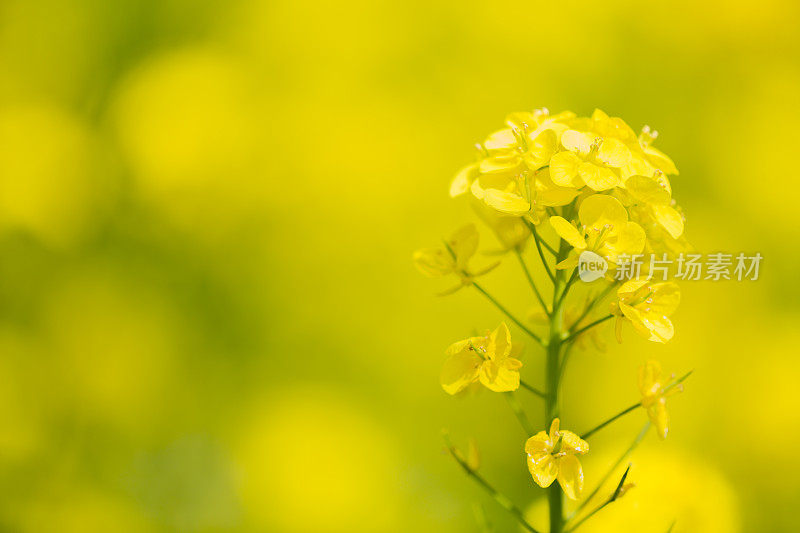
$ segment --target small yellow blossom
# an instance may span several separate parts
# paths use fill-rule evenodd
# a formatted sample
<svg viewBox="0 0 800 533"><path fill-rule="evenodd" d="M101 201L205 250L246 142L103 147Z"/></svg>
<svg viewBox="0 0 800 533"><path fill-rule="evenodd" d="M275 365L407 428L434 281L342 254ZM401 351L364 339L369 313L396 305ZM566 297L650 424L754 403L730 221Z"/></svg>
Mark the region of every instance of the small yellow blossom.
<svg viewBox="0 0 800 533"><path fill-rule="evenodd" d="M560 421L557 417L552 422L549 432L541 431L527 440L525 447L528 468L535 482L542 488L547 488L557 479L567 497L574 500L578 498L584 486L584 476L581 464L577 457L578 454L586 454L589 450L589 445L574 433L566 430L559 430Z"/></svg>
<svg viewBox="0 0 800 533"><path fill-rule="evenodd" d="M644 152L648 163L657 169L667 174L679 174L678 170L672 160L664 153L652 146L652 142L658 137L658 132L650 129L650 126L644 126L638 138L639 144Z"/></svg>
<svg viewBox="0 0 800 533"><path fill-rule="evenodd" d="M414 262L418 270L430 277L440 277L455 273L460 279L460 284L439 294L443 295L452 293L463 287L471 284L474 278L485 274L497 267L499 261L477 272L471 272L468 268L469 261L477 251L479 240L479 234L474 224L469 224L457 230L445 243L444 248L432 248L417 250L413 255Z"/></svg>
<svg viewBox="0 0 800 533"><path fill-rule="evenodd" d="M448 358L443 366L440 378L441 385L446 392L452 395L463 390L472 383L478 381L486 387L495 392L504 392L518 390L520 383L519 370L523 364L516 358L523 346L511 342L510 331L505 323L501 323L493 332L481 337L472 337L452 344L446 351Z"/></svg>
<svg viewBox="0 0 800 533"><path fill-rule="evenodd" d="M666 438L669 430L669 418L666 408L666 398L671 395L683 390L681 384L669 387L669 383L661 379L662 370L660 364L654 360L650 360L639 369L639 387L642 397L641 404L646 410L649 418L655 427L658 435L662 440ZM670 375L669 380L674 379L674 375Z"/></svg>
<svg viewBox="0 0 800 533"><path fill-rule="evenodd" d="M584 199L579 209L580 230L562 216L550 216L550 223L558 235L574 247L567 259L557 265L558 269L571 268L577 265L580 251L588 250L596 253L612 263L616 263L619 255L626 254L631 255L641 253L645 245L646 237L644 230L636 223L628 220L628 213L620 201L609 195L594 194Z"/></svg>
<svg viewBox="0 0 800 533"><path fill-rule="evenodd" d="M617 315L616 337L621 343L621 325L624 320L628 320L633 326L636 331L651 341L664 343L670 340L674 334L674 327L668 316L673 314L680 302L680 293L677 284L673 282L663 282L653 283L645 279L633 279L620 286L617 293L619 300L612 305L612 312Z"/></svg>
<svg viewBox="0 0 800 533"><path fill-rule="evenodd" d="M652 175L657 169L666 174L678 174L678 171L671 159L665 154L651 145L659 134L647 126L643 127L641 133L638 137L625 121L617 117L610 117L600 109L595 109L591 119L579 119L575 121L605 138L612 138L621 142L630 150L631 156L627 164L619 168L623 186L631 175Z"/></svg>
<svg viewBox="0 0 800 533"><path fill-rule="evenodd" d="M555 154L550 161L551 179L559 186L580 188L585 185L596 191L605 191L615 187L621 183L620 168L628 164L631 159L630 149L622 142L612 137L604 137L593 132L570 129L564 132L561 137L561 144L566 150Z"/></svg>
<svg viewBox="0 0 800 533"><path fill-rule="evenodd" d="M568 112L550 116L547 109L531 112L513 113L507 117L506 128L492 133L480 146L480 160L461 169L451 183L450 194L454 197L471 191L474 197L500 212L513 215L527 215L534 223L538 222L545 207L550 206L566 205L577 195L578 191L557 186L546 172L552 156L559 150L559 137L567 128L565 121L574 118L574 114Z"/></svg>
<svg viewBox="0 0 800 533"><path fill-rule="evenodd" d="M646 224L651 221L660 225L674 239L678 239L684 232L684 221L681 212L671 205L673 201L671 197L670 187L665 175L658 170L653 177L635 175L630 177L625 184L625 189L632 199L631 212L634 217Z"/></svg>

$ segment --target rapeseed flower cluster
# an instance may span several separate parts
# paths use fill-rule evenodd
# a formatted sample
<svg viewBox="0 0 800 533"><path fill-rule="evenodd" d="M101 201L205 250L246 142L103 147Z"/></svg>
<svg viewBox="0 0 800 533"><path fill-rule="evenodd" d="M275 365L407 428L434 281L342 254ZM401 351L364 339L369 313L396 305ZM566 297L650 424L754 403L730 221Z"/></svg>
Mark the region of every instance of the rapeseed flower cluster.
<svg viewBox="0 0 800 533"><path fill-rule="evenodd" d="M679 287L672 281L656 281L648 276L647 266L626 282L619 282L614 273L632 257L642 254L676 255L691 250L684 236L685 216L673 197L670 177L679 173L671 158L653 146L658 133L645 126L638 135L622 120L596 109L590 117L579 117L570 111L551 115L546 109L509 114L503 127L478 144L476 160L459 171L450 185L451 197L467 197L479 218L497 238L500 247L482 252L486 255L515 255L536 300L526 322L520 320L475 280L497 268L499 260L474 270L470 263L478 252L479 232L473 224L461 227L439 247L419 250L413 256L418 270L430 277L455 276L458 284L440 294L449 294L471 285L544 352L542 360L546 384L542 387L530 384L522 375L521 346L505 321L491 331L456 342L447 349L439 383L448 394L456 395L473 386L504 394L528 437L523 447L529 472L535 485L548 490L550 533L571 531L634 486L624 474L615 491L596 510L581 512L597 493L600 486L579 507L571 521L563 514L562 497L580 500L586 480L579 457L589 452L589 438L622 417L641 408L647 415L647 427L654 426L659 438L665 439L670 428L665 398L682 390L684 377L664 376L659 363L650 359L638 370L640 400L582 434L561 429L560 385L573 347L605 349L601 328L605 321L616 318L616 338L622 343L622 329L625 323L650 342L666 343L676 334L671 318L680 301ZM465 459L478 455L472 440L467 455L455 448L447 438L447 448L458 463L529 531L537 532L511 500L497 491L478 472L479 462ZM581 302L569 302L568 295L576 285L580 260L585 253L604 258L608 267ZM522 388L543 399L546 430L536 432L514 393ZM526 247L532 240L552 290L541 290L525 261ZM626 454L642 439L638 437Z"/></svg>

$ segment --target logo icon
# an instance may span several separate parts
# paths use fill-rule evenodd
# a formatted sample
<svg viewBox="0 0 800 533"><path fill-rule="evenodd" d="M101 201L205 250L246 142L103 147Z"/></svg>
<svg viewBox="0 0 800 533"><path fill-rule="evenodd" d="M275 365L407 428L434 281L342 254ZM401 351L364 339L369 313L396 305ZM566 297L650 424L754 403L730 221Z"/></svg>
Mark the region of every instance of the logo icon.
<svg viewBox="0 0 800 533"><path fill-rule="evenodd" d="M604 276L608 269L608 263L603 257L592 251L586 250L579 255L578 270L579 278L584 282L592 282Z"/></svg>

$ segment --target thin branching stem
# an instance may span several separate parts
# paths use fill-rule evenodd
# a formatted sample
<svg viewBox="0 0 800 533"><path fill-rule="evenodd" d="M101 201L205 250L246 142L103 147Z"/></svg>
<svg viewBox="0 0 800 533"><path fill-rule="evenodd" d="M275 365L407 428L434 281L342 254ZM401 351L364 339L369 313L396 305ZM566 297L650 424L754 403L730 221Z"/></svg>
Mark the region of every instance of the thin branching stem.
<svg viewBox="0 0 800 533"><path fill-rule="evenodd" d="M631 466L630 464L622 476L615 490L609 498L604 502L585 516L572 526L565 530L564 533L571 533L581 526L584 523L601 510L612 503L617 500L622 492L624 484Z"/></svg>
<svg viewBox="0 0 800 533"><path fill-rule="evenodd" d="M450 454L466 473L478 483L495 501L515 517L520 524L528 531L532 533L541 533L527 522L521 509L514 504L510 499L498 491L491 485L479 474L470 467L458 454L453 446L447 443L447 448Z"/></svg>
<svg viewBox="0 0 800 533"><path fill-rule="evenodd" d="M526 264L521 252L519 249L515 249L516 254L523 271L535 295L546 315L549 317L551 313L544 301L539 290L538 289Z"/></svg>
<svg viewBox="0 0 800 533"><path fill-rule="evenodd" d="M521 405L513 392L506 392L504 395L508 403L523 429L528 437L532 436L535 432L530 422Z"/></svg>
<svg viewBox="0 0 800 533"><path fill-rule="evenodd" d="M534 224L526 219L522 219L532 233L536 239L538 239L541 245L554 257L558 255L557 251L539 235Z"/></svg>
<svg viewBox="0 0 800 533"><path fill-rule="evenodd" d="M553 283L555 283L555 277L552 272L546 259L542 248L543 244L556 258L558 255L550 246L539 237L538 232L533 224L525 219L525 223L533 235L536 247L544 268L548 276Z"/></svg>
<svg viewBox="0 0 800 533"><path fill-rule="evenodd" d="M606 316L596 320L572 333L564 339L564 342L571 342L575 340L581 334L595 326L600 324L612 318L614 315L610 314Z"/></svg>
<svg viewBox="0 0 800 533"><path fill-rule="evenodd" d="M661 393L665 394L673 388L679 385L689 377L690 377L695 370L690 370L685 374L676 380L675 380L667 385Z"/></svg>
<svg viewBox="0 0 800 533"><path fill-rule="evenodd" d="M579 514L593 499L599 492L617 468L629 457L642 441L648 432L651 424L648 420L644 425L631 444L623 453L600 480L595 488L584 500L574 512L570 515L569 519L571 519Z"/></svg>
<svg viewBox="0 0 800 533"><path fill-rule="evenodd" d="M623 410L582 435L581 438L585 440L598 431L625 415L642 406L642 403L636 403ZM679 385L689 377L693 373L693 369L679 378L674 380L667 384L661 392L662 395L666 394L675 387Z"/></svg>
<svg viewBox="0 0 800 533"><path fill-rule="evenodd" d="M569 290L578 277L578 268L574 268L572 273L565 286L560 296L558 304L561 305L564 301Z"/></svg>
<svg viewBox="0 0 800 533"><path fill-rule="evenodd" d="M473 281L472 285L488 299L504 314L513 322L538 343L544 347L544 341L536 334L527 327L519 320L514 316L501 304L482 287Z"/></svg>
<svg viewBox="0 0 800 533"><path fill-rule="evenodd" d="M588 304L582 313L569 327L573 329L579 325L589 314L597 304L598 304L616 287L617 283L615 282L610 284L595 298Z"/></svg>
<svg viewBox="0 0 800 533"><path fill-rule="evenodd" d="M540 390L521 380L520 383L521 386L526 389L530 392L537 396L541 398L545 398L546 394Z"/></svg>
<svg viewBox="0 0 800 533"><path fill-rule="evenodd" d="M485 509L483 505L477 502L473 507L474 512L476 520L484 533L492 533L493 530Z"/></svg>
<svg viewBox="0 0 800 533"><path fill-rule="evenodd" d="M627 414L642 406L640 402L630 406L608 419L589 431L580 436L583 440L587 439L600 430Z"/></svg>

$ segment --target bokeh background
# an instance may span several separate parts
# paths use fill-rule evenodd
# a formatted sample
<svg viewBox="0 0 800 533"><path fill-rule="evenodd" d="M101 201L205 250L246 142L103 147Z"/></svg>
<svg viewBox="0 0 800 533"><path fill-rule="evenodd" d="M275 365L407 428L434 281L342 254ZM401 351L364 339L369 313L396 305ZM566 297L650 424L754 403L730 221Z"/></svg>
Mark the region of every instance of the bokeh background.
<svg viewBox="0 0 800 533"><path fill-rule="evenodd" d="M516 528L442 452L441 430L446 427L458 444L476 437L485 476L536 516L542 497L525 470L522 433L501 397L486 393L451 399L437 385L444 347L474 331L496 326L501 316L471 291L436 299L443 285L420 276L409 261L412 249L432 245L473 216L468 206L446 197L450 177L473 156L472 145L500 126L507 112L542 107L588 114L596 107L661 132L657 145L672 156L682 173L672 184L688 215L687 236L701 252L760 252L765 257L758 282L686 283L673 343L656 347L627 330L621 347L607 330L608 351L575 354L565 388L564 426L587 428L636 399L636 368L652 356L676 373L695 368L685 393L671 400L672 433L664 444L650 436L633 458L637 488L585 530L664 532L676 518L675 532L798 531L800 383L798 164L800 135L800 4L793 0L749 2L524 2L152 0L1 0L0 5L0 529L4 531L239 531L310 532L479 531L474 507L483 508L498 532ZM640 412L597 436L585 465L589 485L628 444L644 420ZM520 315L533 303L512 257L484 283ZM524 355L526 380L541 382L541 354L531 347ZM537 399L522 397L537 427L542 423Z"/></svg>

